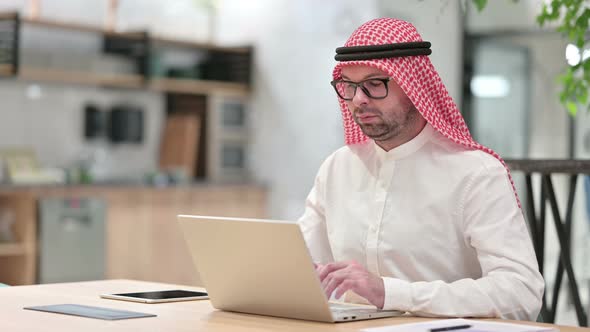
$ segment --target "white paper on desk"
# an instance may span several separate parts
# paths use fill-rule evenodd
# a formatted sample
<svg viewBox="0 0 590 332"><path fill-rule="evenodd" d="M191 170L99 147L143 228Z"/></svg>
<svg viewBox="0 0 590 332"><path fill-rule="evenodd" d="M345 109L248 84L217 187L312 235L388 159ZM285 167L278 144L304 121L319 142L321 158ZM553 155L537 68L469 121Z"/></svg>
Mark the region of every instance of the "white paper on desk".
<svg viewBox="0 0 590 332"><path fill-rule="evenodd" d="M480 320L452 319L447 319L443 320L440 320L418 323L403 324L373 328L364 329L363 332L428 332L433 329L452 326L465 325L471 325L471 328L449 331L450 332L543 332L560 331L555 328L522 324L516 324L496 322L492 322Z"/></svg>

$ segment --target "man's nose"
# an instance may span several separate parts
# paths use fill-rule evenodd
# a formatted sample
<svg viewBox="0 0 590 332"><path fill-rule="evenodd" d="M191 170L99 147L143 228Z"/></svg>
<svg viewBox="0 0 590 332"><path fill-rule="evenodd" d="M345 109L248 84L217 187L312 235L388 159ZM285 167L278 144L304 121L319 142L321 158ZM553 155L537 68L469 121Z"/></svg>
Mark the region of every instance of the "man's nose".
<svg viewBox="0 0 590 332"><path fill-rule="evenodd" d="M370 98L369 98L360 86L358 87L357 88L355 94L352 100L353 105L357 107L362 106L360 105L366 104L368 103Z"/></svg>

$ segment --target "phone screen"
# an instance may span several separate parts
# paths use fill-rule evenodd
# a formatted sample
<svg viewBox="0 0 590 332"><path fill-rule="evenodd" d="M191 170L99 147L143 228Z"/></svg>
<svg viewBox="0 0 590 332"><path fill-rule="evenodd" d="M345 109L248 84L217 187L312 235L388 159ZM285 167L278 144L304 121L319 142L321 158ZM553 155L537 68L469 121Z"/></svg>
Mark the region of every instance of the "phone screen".
<svg viewBox="0 0 590 332"><path fill-rule="evenodd" d="M182 298L202 296L207 296L208 294L204 292L189 291L181 290L169 290L165 291L158 291L146 292L132 293L128 293L112 294L114 295L146 299L155 300L167 299Z"/></svg>

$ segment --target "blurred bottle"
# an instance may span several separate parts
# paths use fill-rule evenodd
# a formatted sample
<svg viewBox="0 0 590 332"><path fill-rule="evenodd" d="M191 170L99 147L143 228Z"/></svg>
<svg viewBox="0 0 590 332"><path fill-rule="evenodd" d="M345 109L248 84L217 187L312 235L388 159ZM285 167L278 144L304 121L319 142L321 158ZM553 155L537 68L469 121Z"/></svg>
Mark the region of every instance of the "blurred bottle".
<svg viewBox="0 0 590 332"><path fill-rule="evenodd" d="M40 0L29 0L29 18L32 19L38 19L40 15Z"/></svg>
<svg viewBox="0 0 590 332"><path fill-rule="evenodd" d="M108 3L107 13L105 23L105 29L108 31L114 31L116 30L117 20L117 14L119 1L117 0L109 0Z"/></svg>

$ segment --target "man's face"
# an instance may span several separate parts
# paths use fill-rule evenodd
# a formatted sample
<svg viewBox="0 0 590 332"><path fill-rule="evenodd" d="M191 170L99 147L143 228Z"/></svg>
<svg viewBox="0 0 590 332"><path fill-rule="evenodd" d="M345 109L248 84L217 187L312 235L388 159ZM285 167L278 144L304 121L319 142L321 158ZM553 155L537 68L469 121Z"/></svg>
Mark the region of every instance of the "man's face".
<svg viewBox="0 0 590 332"><path fill-rule="evenodd" d="M359 86L352 100L347 101L347 105L353 116L354 120L360 127L364 134L377 142L400 141L398 145L406 141L403 136L408 136L410 140L423 125L420 120L422 118L410 100L393 79L387 83L388 91L387 97L383 99L376 99L370 98ZM358 82L374 78L381 79L388 78L389 75L378 69L368 66L354 66L344 66L342 69L342 79L347 81ZM418 130L417 126L421 126Z"/></svg>

